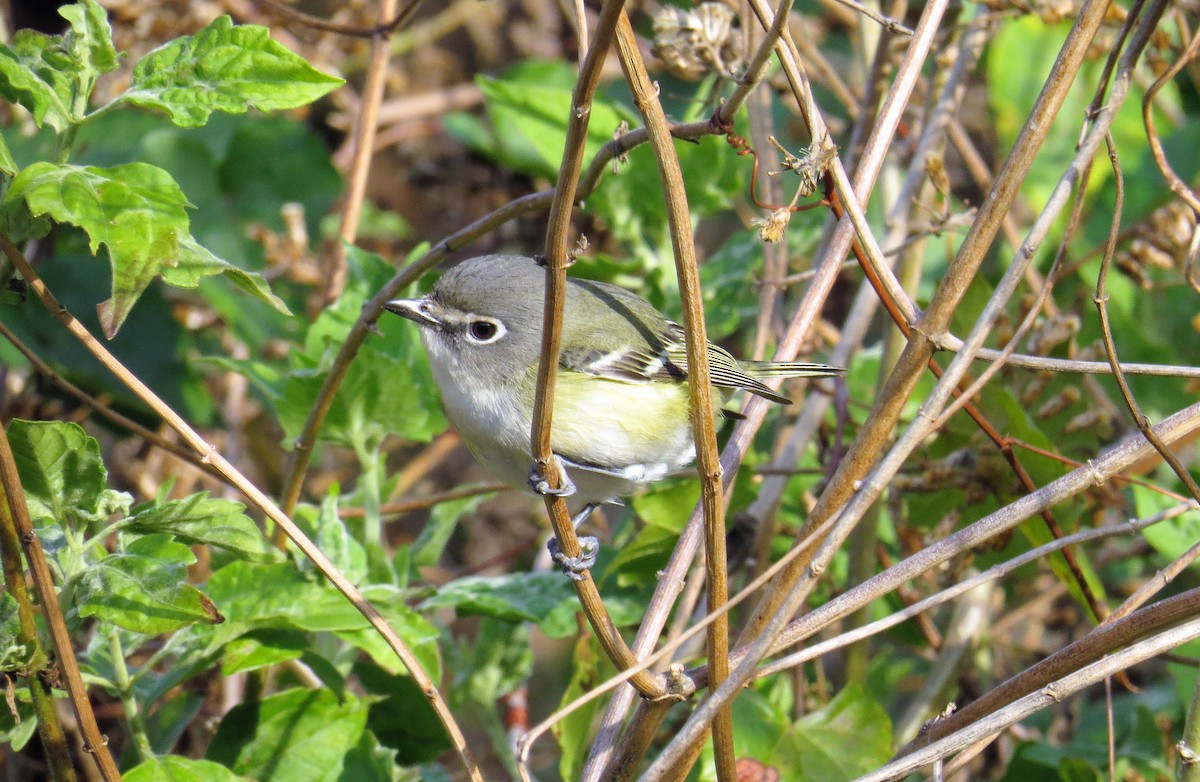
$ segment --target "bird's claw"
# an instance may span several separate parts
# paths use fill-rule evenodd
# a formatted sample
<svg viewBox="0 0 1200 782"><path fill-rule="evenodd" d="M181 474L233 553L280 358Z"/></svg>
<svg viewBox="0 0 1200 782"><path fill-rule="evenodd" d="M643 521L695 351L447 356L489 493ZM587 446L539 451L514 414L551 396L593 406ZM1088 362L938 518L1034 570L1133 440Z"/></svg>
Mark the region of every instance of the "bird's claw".
<svg viewBox="0 0 1200 782"><path fill-rule="evenodd" d="M547 546L552 559L566 576L574 581L583 581L585 572L595 565L600 545L599 540L593 536L579 537L580 553L577 557L568 557L562 550L557 538L552 538L548 541Z"/></svg>
<svg viewBox="0 0 1200 782"><path fill-rule="evenodd" d="M563 466L560 458L556 455L552 457L555 461L562 484L558 487L552 487L543 475L536 462L531 466L528 479L528 484L532 491L542 496L567 497L576 493L576 487Z"/></svg>

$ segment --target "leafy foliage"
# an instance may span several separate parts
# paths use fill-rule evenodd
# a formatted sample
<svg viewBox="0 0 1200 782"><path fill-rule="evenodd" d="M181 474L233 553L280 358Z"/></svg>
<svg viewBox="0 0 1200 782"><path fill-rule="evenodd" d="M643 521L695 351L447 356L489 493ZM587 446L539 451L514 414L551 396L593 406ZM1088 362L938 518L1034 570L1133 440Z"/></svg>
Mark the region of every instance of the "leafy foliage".
<svg viewBox="0 0 1200 782"><path fill-rule="evenodd" d="M616 672L583 618L571 583L545 569L534 505L507 497L493 502L445 419L416 325L368 308L401 267L439 253L536 252L537 240L495 225L470 248L444 235L557 180L579 72L567 53L544 55L571 34L552 30L529 52L520 19L508 20L505 45L464 57L421 28L396 33L390 90L448 88L435 122L415 102L384 116L379 139L397 147L375 155L357 246L335 246L348 146L339 151L368 61L354 40L287 28L305 56L287 49L266 26L190 18L165 26L191 34L139 43L122 13L85 0L63 7L60 35L21 30L0 47L0 95L14 120L0 128L0 234L30 250L43 281L86 328L104 331L114 354L268 494L286 495L292 461L313 456L292 519L394 629L441 692L495 776L519 776L511 737L539 717L591 695ZM1 293L3 413L22 492L90 693L114 704L101 717L128 780L320 780L365 782L452 778L451 742L418 681L365 619L300 553L275 545L278 531L206 468L174 461L159 421L17 284ZM733 749L742 772L767 780L850 780L879 768L948 702L984 692L1088 629L1106 608L1194 549L1198 523L1176 475L1141 465L1136 487L1116 478L1046 510L1064 533L1171 516L1121 540L1089 543L1005 575L970 646L950 644L956 612L935 607L922 620L875 631L862 645L750 684L733 703ZM808 607L844 599L878 573L1086 465L1132 427L1108 378L1005 367L972 397L972 418L957 414L908 456L853 541L823 566ZM1095 161L1075 234L1060 220L1035 252L1053 286L1015 352L1040 360L1105 360L1092 298L1111 225L1121 230L1107 298L1121 360L1200 366L1195 284L1187 281L1195 214L1172 211L1138 107L1163 64L1187 44L1165 27L1152 36L1153 70L1141 70L1111 132L1125 178L1123 212L1114 211L1119 176L1102 158ZM819 184L806 213L786 210L808 137L785 93L764 90L724 138L714 130L675 145L702 263L700 274L709 332L738 355L769 355L807 286L833 226ZM909 204L887 203L933 118L913 101L866 214L877 241L904 227L887 251L920 306L941 286L990 183L971 178L1001 165L1054 64L1068 27L1051 12L968 6L945 28L921 78L934 96L967 25L989 30L986 50L950 138L961 148L926 161ZM735 591L797 547L797 534L865 426L895 365L892 325L878 319L865 333L836 394L788 388L800 404L772 410L729 491L728 567ZM1196 672L1148 667L1113 707L1117 766L1107 770L1107 706L1090 696L1033 716L1009 754L972 769L980 779L1168 778ZM603 167L598 185L575 206L576 225L589 242L571 273L625 285L679 319L670 229L653 151L645 144ZM643 621L701 492L695 476L675 476L596 516L603 549L593 572L610 624L629 639ZM1031 516L1009 536L954 556L836 623L855 628L1050 542L1059 534ZM1103 58L1088 57L1007 217L1020 237L1077 154L1081 118L1106 72ZM840 161L852 164L860 105L841 103L864 67L859 26L809 18L825 63L810 73ZM591 752L604 699L592 699L560 721L530 756L540 778L578 779ZM1159 91L1152 110L1165 151L1188 183L1195 178L1196 76L1186 71ZM39 606L30 638L13 591L0 591L0 670L14 682L44 670L51 605ZM855 327L843 317L877 295L851 270L830 293L804 352L825 353ZM997 244L959 300L948 331L964 337L984 319L1015 249ZM705 120L733 88L714 73L697 85L657 72L660 101L676 122ZM590 105L586 161L641 118L622 83L608 79ZM1194 397L1195 382L1154 375L1130 380L1152 421L1178 411ZM21 686L0 711L0 737L21 757L45 715ZM928 421L929 376L916 382L890 432ZM988 346L1002 348L1035 303L1032 295L1008 301ZM88 410L45 383L16 342L92 398ZM768 249L753 221L786 212L785 241ZM673 739L689 705L668 712L646 758ZM119 412L156 432L156 445L128 436ZM931 674L958 649L954 675L935 691ZM677 629L703 615L702 602L675 608ZM711 747L689 778L716 779ZM685 645L674 660L702 666L702 646ZM343 84L351 88L303 114L264 116L312 105ZM1194 589L1195 568L1185 568L1169 589ZM1055 241L1065 241L1063 268L1047 272ZM348 365L344 347L367 334ZM329 278L344 254L344 285ZM737 628L754 599L730 613Z"/></svg>

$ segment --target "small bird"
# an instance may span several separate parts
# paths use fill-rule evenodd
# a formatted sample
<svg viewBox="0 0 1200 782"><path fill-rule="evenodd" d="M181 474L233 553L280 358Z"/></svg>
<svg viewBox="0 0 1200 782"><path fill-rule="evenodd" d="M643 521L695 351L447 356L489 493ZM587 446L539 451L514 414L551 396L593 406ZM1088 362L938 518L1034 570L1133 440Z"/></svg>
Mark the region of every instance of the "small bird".
<svg viewBox="0 0 1200 782"><path fill-rule="evenodd" d="M637 295L610 284L568 277L551 432L551 448L560 465L565 486L553 490L530 468L532 416L541 346L545 269L534 257L492 254L467 260L447 271L425 297L387 302L386 310L418 323L447 417L480 463L498 479L514 487L572 497L577 528L599 504L610 503L691 463L696 456L690 418L684 329ZM716 403L739 388L784 405L791 401L762 383L762 378L838 376L845 369L818 363L740 361L710 342L707 351ZM577 579L594 561L599 541L584 537L582 557L566 558L552 539L551 552L565 573Z"/></svg>

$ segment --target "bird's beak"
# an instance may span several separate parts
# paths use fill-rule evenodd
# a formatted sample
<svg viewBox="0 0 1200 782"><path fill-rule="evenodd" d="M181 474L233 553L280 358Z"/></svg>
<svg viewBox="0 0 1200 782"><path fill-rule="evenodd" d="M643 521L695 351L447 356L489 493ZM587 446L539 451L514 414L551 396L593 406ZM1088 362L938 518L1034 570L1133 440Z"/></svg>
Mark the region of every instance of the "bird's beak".
<svg viewBox="0 0 1200 782"><path fill-rule="evenodd" d="M416 299L399 299L390 301L384 305L384 309L424 326L436 326L442 322L432 313L435 306L428 296Z"/></svg>

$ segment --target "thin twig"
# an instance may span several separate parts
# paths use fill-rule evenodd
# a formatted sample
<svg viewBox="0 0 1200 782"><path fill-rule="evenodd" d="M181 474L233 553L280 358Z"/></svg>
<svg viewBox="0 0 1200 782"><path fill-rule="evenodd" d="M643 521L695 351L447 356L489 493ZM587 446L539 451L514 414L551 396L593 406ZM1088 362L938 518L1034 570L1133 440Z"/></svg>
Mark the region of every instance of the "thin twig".
<svg viewBox="0 0 1200 782"><path fill-rule="evenodd" d="M635 34L626 14L622 14L617 29L617 46L621 64L650 137L662 185L673 248L685 330L690 410L701 488L701 500L705 530L705 557L708 610L719 610L728 601L728 582L722 472L717 445L707 350L708 342L695 249L681 166L674 149L666 117L641 57ZM735 780L732 710L727 708L716 715L712 724L715 761L718 781L730 782ZM728 617L724 614L708 627L706 648L713 680L721 681L727 672L729 634Z"/></svg>
<svg viewBox="0 0 1200 782"><path fill-rule="evenodd" d="M552 490L564 484L551 450L551 426L556 375L560 356L563 309L565 299L570 221L583 161L592 102L605 58L612 45L624 0L606 0L601 9L587 56L582 64L572 98L572 112L568 120L567 136L556 188L550 211L544 260L546 270L541 348L532 418L531 440L534 469ZM590 572L585 571L582 578L573 582L582 607L607 655L619 670L636 665L636 658L622 639L606 610ZM564 557L578 557L582 552L564 498L551 492L544 497L554 532ZM630 681L644 696L657 698L666 695L666 685L660 678L642 670Z"/></svg>
<svg viewBox="0 0 1200 782"><path fill-rule="evenodd" d="M1116 246L1116 238L1123 209L1124 189L1124 179L1111 133L1105 133L1105 139L1116 182L1114 213L1108 238L1097 277L1097 283L1093 299L1098 311L1102 342L1120 394L1138 429L1144 434L1188 490L1192 497L1200 501L1200 486L1175 454L1153 434L1148 419L1135 399L1118 359L1107 305L1109 298L1107 291L1107 280Z"/></svg>
<svg viewBox="0 0 1200 782"><path fill-rule="evenodd" d="M420 0L413 0L399 15L385 15L380 23L372 27L362 27L334 22L298 10L275 0L251 0L257 4L264 6L292 21L298 22L314 29L351 37L372 38L391 33L407 19L415 9Z"/></svg>
<svg viewBox="0 0 1200 782"><path fill-rule="evenodd" d="M352 137L353 159L348 178L345 197L342 205L338 236L339 241L334 245L323 298L323 304L326 308L339 298L344 288L348 273L347 262L347 248L356 238L379 123L378 114L386 82L390 53L390 34L394 28L387 27L387 21L395 16L398 0L380 0L379 11L380 26L377 32L373 35L366 76ZM411 0L402 17L414 11L419 0Z"/></svg>
<svg viewBox="0 0 1200 782"><path fill-rule="evenodd" d="M57 373L22 341L4 324L0 322L0 335L10 342L30 363L37 372L87 407L116 425L140 437L152 445L165 451L218 479L222 478L211 465L202 463L194 452L158 434L116 411L111 406L96 398Z"/></svg>

